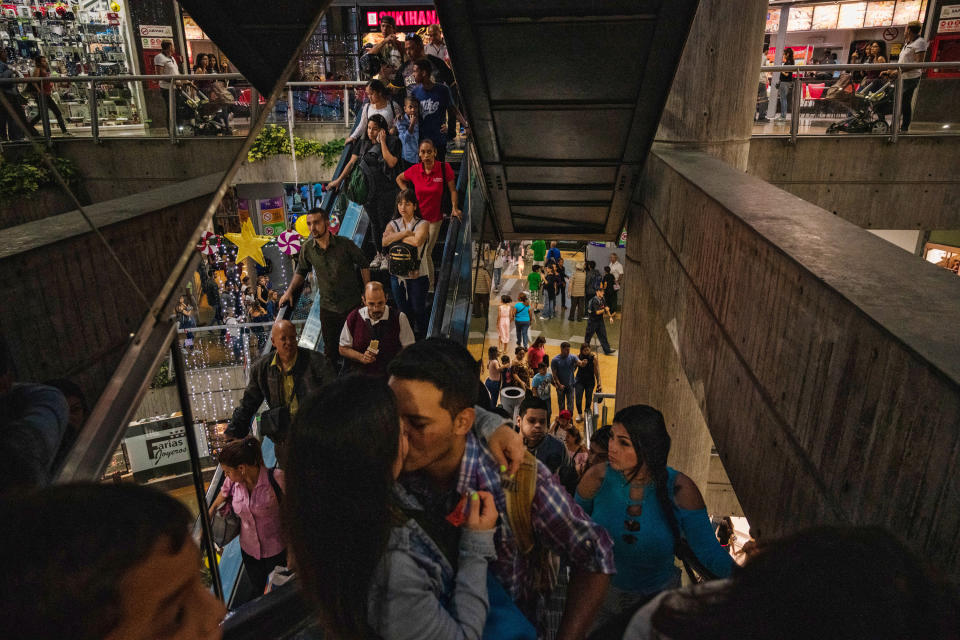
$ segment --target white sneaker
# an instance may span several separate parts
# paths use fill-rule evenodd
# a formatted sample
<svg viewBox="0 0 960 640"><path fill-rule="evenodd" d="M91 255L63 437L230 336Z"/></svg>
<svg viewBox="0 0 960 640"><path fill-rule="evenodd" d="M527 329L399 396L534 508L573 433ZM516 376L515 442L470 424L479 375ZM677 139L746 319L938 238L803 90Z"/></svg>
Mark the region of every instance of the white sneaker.
<svg viewBox="0 0 960 640"><path fill-rule="evenodd" d="M370 269L378 269L382 268L384 260L384 256L379 252L375 257L370 264Z"/></svg>

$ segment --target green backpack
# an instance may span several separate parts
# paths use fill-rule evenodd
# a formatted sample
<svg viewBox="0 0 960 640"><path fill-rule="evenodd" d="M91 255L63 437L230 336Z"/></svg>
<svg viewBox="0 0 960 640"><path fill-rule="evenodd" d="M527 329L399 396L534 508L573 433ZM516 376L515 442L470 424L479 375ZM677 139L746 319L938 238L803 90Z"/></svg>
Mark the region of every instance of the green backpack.
<svg viewBox="0 0 960 640"><path fill-rule="evenodd" d="M346 196L352 201L360 205L364 205L367 201L369 193L369 188L366 177L360 167L358 162L354 168L349 179L346 189Z"/></svg>

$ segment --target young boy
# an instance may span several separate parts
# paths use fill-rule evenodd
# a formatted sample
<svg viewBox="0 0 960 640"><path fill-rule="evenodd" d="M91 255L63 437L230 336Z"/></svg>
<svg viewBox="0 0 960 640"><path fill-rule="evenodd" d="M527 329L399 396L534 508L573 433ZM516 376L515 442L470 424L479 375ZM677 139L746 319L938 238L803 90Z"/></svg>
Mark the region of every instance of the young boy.
<svg viewBox="0 0 960 640"><path fill-rule="evenodd" d="M550 424L551 406L551 388L554 384L554 378L547 365L547 359L545 358L539 362L536 370L536 374L531 381L531 385L535 396L540 399L546 404L547 416L547 424Z"/></svg>
<svg viewBox="0 0 960 640"><path fill-rule="evenodd" d="M528 285L531 295L531 307L534 312L536 312L542 309L542 303L540 291L542 282L541 269L540 265L534 265L531 272L527 277Z"/></svg>

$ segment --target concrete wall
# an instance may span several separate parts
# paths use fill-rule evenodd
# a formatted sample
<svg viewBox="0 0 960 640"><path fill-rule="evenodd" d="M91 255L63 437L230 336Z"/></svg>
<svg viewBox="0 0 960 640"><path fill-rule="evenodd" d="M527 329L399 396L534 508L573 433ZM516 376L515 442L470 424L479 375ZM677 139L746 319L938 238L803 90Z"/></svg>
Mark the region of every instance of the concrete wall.
<svg viewBox="0 0 960 640"><path fill-rule="evenodd" d="M885 229L960 229L960 136L926 137L906 137L891 145L884 136L872 137L800 137L795 146L783 139L756 137L751 140L748 172L864 228Z"/></svg>
<svg viewBox="0 0 960 640"><path fill-rule="evenodd" d="M147 301L143 300L122 272L102 242L87 226L77 211L0 231L0 278L5 284L5 298L11 303L0 305L0 331L5 337L17 366L19 379L38 381L54 378L68 378L80 385L92 407L104 388L139 326L151 311L150 306L186 247L195 241L192 236L223 175L215 175L90 206L86 210Z"/></svg>
<svg viewBox="0 0 960 640"><path fill-rule="evenodd" d="M626 316L622 332L617 401L661 400L673 435L700 428L699 419L706 422L744 512L762 536L769 537L823 522L880 524L897 533L927 560L954 575L960 575L960 477L954 472L960 462L960 326L947 320L960 315L960 280L821 209L701 153L655 149L647 163L642 188L630 220L626 293L637 312Z"/></svg>
<svg viewBox="0 0 960 640"><path fill-rule="evenodd" d="M74 161L80 173L82 184L78 191L81 195L81 204L96 203L147 191L198 177L226 171L243 144L244 138L190 138L173 145L167 138L103 138L98 145L91 139L76 137L56 139L50 154ZM51 208L43 212L44 203L38 204L38 212L48 216L72 210L73 206L61 198L49 203ZM12 148L3 152L7 158L30 152L30 148Z"/></svg>

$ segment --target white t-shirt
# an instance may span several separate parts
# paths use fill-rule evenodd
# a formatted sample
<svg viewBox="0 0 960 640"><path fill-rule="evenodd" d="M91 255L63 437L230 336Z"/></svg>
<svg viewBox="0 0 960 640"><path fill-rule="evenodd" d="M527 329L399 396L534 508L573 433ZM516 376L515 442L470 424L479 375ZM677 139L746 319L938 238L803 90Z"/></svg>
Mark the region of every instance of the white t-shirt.
<svg viewBox="0 0 960 640"><path fill-rule="evenodd" d="M424 48L425 54L435 56L447 62L449 61L449 57L447 47L443 44L439 45L435 45L431 43L427 43Z"/></svg>
<svg viewBox="0 0 960 640"><path fill-rule="evenodd" d="M624 273L624 269L621 262L618 261L609 265L612 274L618 283L619 283Z"/></svg>
<svg viewBox="0 0 960 640"><path fill-rule="evenodd" d="M907 63L915 63L922 62L922 54L928 49L928 43L922 36L917 38L903 46L898 58L898 62ZM922 70L917 69L903 71L903 79L916 79L921 77Z"/></svg>
<svg viewBox="0 0 960 640"><path fill-rule="evenodd" d="M179 75L179 69L175 60L167 55L160 53L155 56L153 61L157 75ZM170 89L170 81L159 81L160 88Z"/></svg>
<svg viewBox="0 0 960 640"><path fill-rule="evenodd" d="M414 343L415 339L413 332L408 319L404 313L400 311L399 316L399 339L401 344L404 348ZM339 345L352 348L353 346L353 337L348 326L345 322L340 337ZM363 320L370 320L368 307L362 307L358 312L360 316ZM371 320L371 324L375 325L389 318L391 310L387 307L382 318L375 321Z"/></svg>
<svg viewBox="0 0 960 640"><path fill-rule="evenodd" d="M494 268L501 268L501 269L505 266L506 262L506 257L502 251L497 251L494 262Z"/></svg>
<svg viewBox="0 0 960 640"><path fill-rule="evenodd" d="M379 109L369 102L364 105L361 115L361 119L356 129L351 133L351 137L356 140L362 140L366 135L368 121L370 116L377 114L382 115L387 123L388 129L393 127L395 117L399 115L399 109L393 101L387 100L385 106Z"/></svg>

